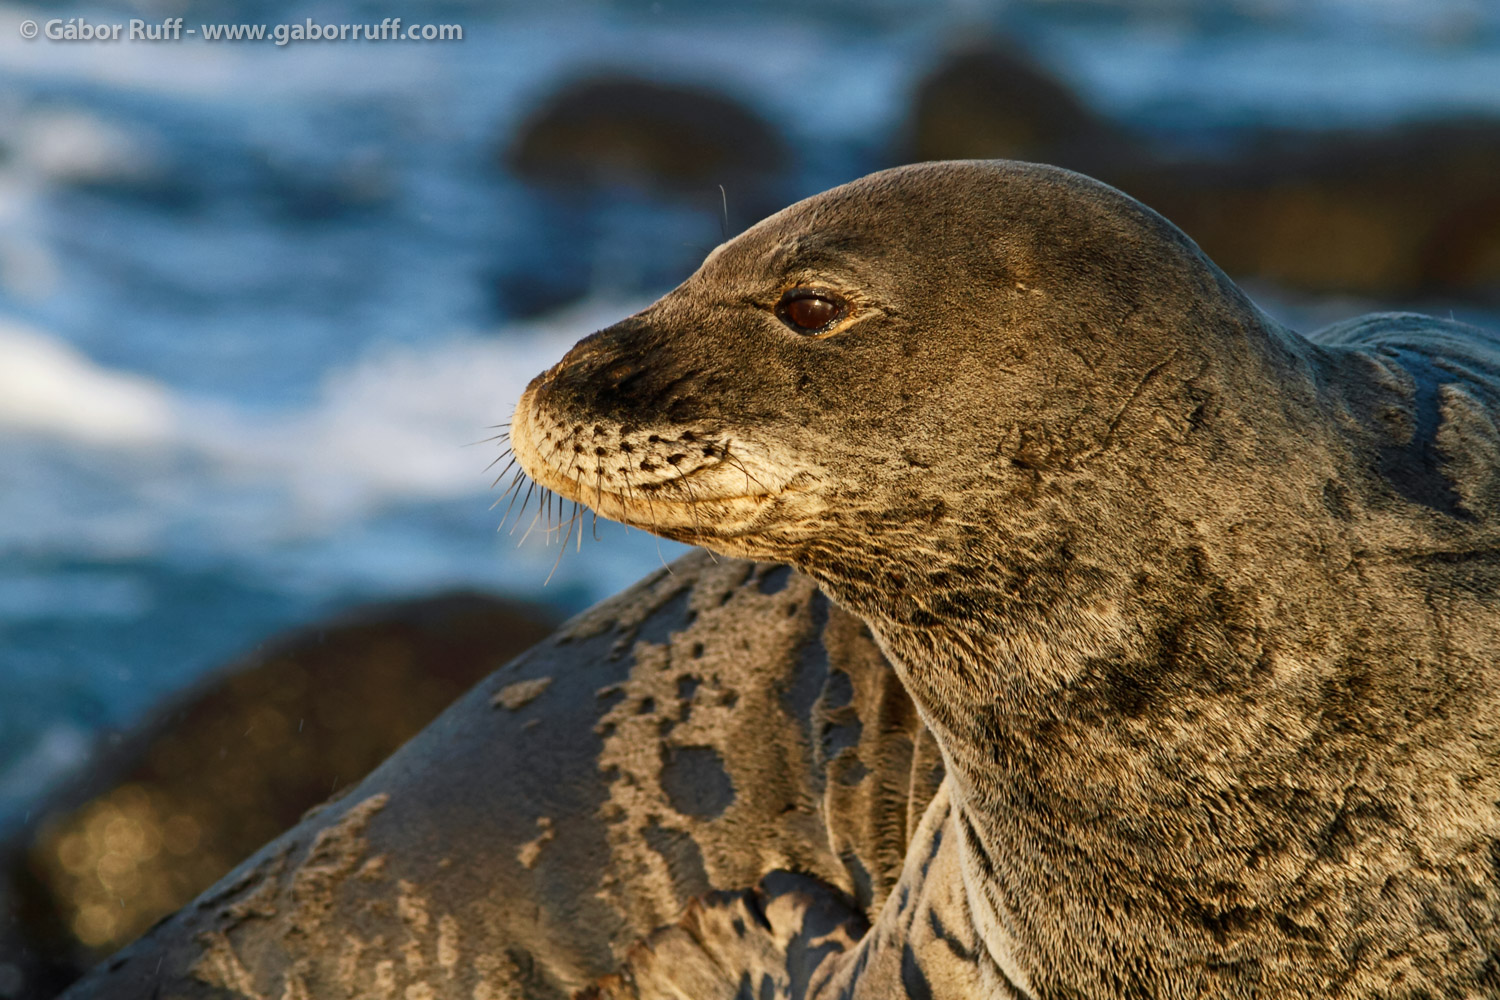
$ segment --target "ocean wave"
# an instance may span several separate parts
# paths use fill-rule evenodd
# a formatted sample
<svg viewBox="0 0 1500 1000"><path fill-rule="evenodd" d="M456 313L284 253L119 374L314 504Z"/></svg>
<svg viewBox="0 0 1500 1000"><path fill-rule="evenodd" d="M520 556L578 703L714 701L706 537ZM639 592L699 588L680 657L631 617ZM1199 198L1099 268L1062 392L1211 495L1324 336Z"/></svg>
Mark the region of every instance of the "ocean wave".
<svg viewBox="0 0 1500 1000"><path fill-rule="evenodd" d="M177 421L170 392L164 387L138 375L101 368L64 341L21 326L0 321L0 429L52 436L98 445L158 443L167 439Z"/></svg>
<svg viewBox="0 0 1500 1000"><path fill-rule="evenodd" d="M31 470L16 470L20 484L48 480L36 466L55 456L60 466L79 458L56 450L134 448L153 453L150 462L84 462L94 474L118 479L110 493L143 505L197 509L202 516L235 515L232 503L215 503L230 494L260 497L253 510L239 512L278 532L314 531L331 521L362 516L386 504L479 495L494 487L486 470L502 447L495 439L527 383L583 335L635 310L640 302L592 302L490 334L458 334L433 344L376 347L353 365L327 373L311 405L278 410L188 395L140 375L101 367L62 340L14 324L0 323L0 427L13 442L26 438L56 441L56 449L27 448Z"/></svg>

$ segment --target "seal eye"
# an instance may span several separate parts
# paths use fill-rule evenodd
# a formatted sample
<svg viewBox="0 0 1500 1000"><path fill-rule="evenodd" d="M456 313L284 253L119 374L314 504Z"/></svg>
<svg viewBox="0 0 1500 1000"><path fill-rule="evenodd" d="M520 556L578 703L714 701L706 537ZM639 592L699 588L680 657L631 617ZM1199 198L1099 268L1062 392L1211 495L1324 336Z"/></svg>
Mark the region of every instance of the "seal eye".
<svg viewBox="0 0 1500 1000"><path fill-rule="evenodd" d="M845 314L846 308L844 301L823 290L804 288L793 288L784 293L776 307L776 314L790 327L800 333L815 333L826 329Z"/></svg>

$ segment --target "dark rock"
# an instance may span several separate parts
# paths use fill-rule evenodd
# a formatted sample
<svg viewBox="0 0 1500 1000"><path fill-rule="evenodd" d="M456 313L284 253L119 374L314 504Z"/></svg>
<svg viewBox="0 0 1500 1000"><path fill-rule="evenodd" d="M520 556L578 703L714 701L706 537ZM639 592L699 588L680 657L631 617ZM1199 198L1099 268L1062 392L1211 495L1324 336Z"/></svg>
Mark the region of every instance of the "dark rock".
<svg viewBox="0 0 1500 1000"><path fill-rule="evenodd" d="M746 186L759 187L788 164L787 144L774 128L733 98L701 88L618 75L600 75L572 82L542 102L524 121L503 155L504 162L520 176L542 184L607 188L631 188L661 195L717 195L719 183L733 191Z"/></svg>
<svg viewBox="0 0 1500 1000"><path fill-rule="evenodd" d="M0 930L0 968L18 983L5 996L48 997L77 975L200 893L249 853L336 791L356 783L474 683L546 635L553 619L542 609L475 593L366 607L274 640L177 700L125 738L102 749L85 771L60 788L6 852L10 925Z"/></svg>
<svg viewBox="0 0 1500 1000"><path fill-rule="evenodd" d="M1226 271L1310 291L1340 291L1386 297L1430 293L1500 294L1500 119L1425 121L1382 130L1323 132L1268 132L1255 137L1227 162L1165 164L1151 171L1125 171L1109 179L1174 220Z"/></svg>
<svg viewBox="0 0 1500 1000"><path fill-rule="evenodd" d="M1500 121L1489 119L1427 121L1380 129L1331 131L1267 130L1239 137L1228 153L1213 157L1137 137L1090 109L1080 97L1013 44L989 39L956 50L919 84L899 147L902 160L1008 158L1048 162L1089 173L1148 203L1180 226L1227 272L1310 292L1342 292L1391 298L1435 294L1500 295Z"/></svg>
<svg viewBox="0 0 1500 1000"><path fill-rule="evenodd" d="M1120 128L1088 107L1071 89L1014 44L997 38L969 43L952 50L918 85L901 141L903 159L914 161L980 158L1001 158L1046 162L1096 174L1103 165L1139 155L1135 144Z"/></svg>

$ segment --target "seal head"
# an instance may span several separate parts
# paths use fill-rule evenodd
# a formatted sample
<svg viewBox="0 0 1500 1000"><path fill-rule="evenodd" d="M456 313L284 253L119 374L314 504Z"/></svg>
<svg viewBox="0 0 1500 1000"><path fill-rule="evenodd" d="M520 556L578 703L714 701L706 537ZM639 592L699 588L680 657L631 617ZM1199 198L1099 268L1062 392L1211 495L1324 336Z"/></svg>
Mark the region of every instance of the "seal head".
<svg viewBox="0 0 1500 1000"><path fill-rule="evenodd" d="M1064 171L1027 164L933 164L888 171L791 207L713 252L698 273L649 309L585 340L526 390L511 432L521 464L536 481L627 523L736 554L796 563L800 547L825 545L835 524L870 538L889 527L952 521L970 493L995 507L1003 494L1033 483L1035 471L1085 462L1118 438L1123 408L1156 377L1141 357L1188 371L1195 363L1178 332L1184 319L1210 328L1207 318L1175 315L1184 283L1233 292L1179 232L1125 196Z"/></svg>

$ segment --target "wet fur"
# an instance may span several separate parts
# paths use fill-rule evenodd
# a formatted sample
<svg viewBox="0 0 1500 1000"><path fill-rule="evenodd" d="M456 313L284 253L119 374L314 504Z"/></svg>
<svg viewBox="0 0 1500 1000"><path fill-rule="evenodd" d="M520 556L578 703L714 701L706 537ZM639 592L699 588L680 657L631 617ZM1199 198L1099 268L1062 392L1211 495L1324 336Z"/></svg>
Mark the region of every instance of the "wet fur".
<svg viewBox="0 0 1500 1000"><path fill-rule="evenodd" d="M970 161L884 171L791 207L715 251L695 275L649 309L587 339L527 390L511 433L523 468L540 483L620 519L725 553L793 564L871 626L939 742L952 781L946 882L976 941L973 954L936 950L915 965L925 983L974 982L943 973L977 969L988 993L1037 997L1438 997L1500 995L1500 529L1496 529L1500 355L1484 332L1417 316L1371 316L1304 338L1267 318L1173 226L1122 194L1075 174L1035 165ZM770 307L794 283L834 288L854 304L848 325L823 339L793 334ZM875 960L872 948L901 956L901 937L865 941L828 985L843 995L902 995L906 962Z"/></svg>

